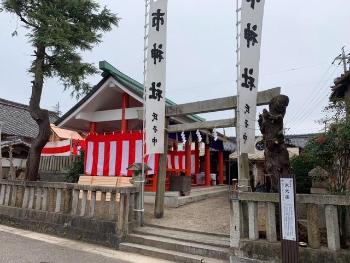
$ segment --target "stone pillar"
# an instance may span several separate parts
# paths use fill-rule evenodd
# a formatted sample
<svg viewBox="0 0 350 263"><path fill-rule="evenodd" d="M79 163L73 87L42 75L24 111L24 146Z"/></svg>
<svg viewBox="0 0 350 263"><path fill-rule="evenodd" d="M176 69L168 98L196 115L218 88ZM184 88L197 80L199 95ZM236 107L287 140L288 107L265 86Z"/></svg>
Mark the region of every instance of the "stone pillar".
<svg viewBox="0 0 350 263"><path fill-rule="evenodd" d="M325 208L326 227L327 229L327 238L328 248L335 251L340 249L340 240L339 231L338 216L337 207L333 205L326 205Z"/></svg>
<svg viewBox="0 0 350 263"><path fill-rule="evenodd" d="M81 207L80 212L80 216L85 216L87 208L87 199L88 191L84 190L82 192ZM112 195L111 197L111 202L112 200Z"/></svg>
<svg viewBox="0 0 350 263"><path fill-rule="evenodd" d="M238 156L238 177L239 190L242 191L248 191L249 189L249 162L248 155L247 153L243 153L239 155Z"/></svg>
<svg viewBox="0 0 350 263"><path fill-rule="evenodd" d="M252 240L257 240L259 239L258 224L258 207L257 202L248 202L248 211L249 235L249 239Z"/></svg>
<svg viewBox="0 0 350 263"><path fill-rule="evenodd" d="M276 204L271 202L267 202L269 203L266 203L266 211L267 209L266 218L266 236L268 241L271 242L277 242L276 223L276 215L275 210Z"/></svg>
<svg viewBox="0 0 350 263"><path fill-rule="evenodd" d="M310 247L315 249L320 248L320 238L319 219L320 215L319 214L319 209L318 205L314 204L308 204L307 207L307 222L308 238L308 242Z"/></svg>
<svg viewBox="0 0 350 263"><path fill-rule="evenodd" d="M54 212L57 213L61 212L62 198L62 189L56 189L56 195L55 210Z"/></svg>
<svg viewBox="0 0 350 263"><path fill-rule="evenodd" d="M237 199L231 199L230 206L230 247L235 248L239 248L240 243L241 231L241 226L240 211L241 213L240 205L240 201Z"/></svg>

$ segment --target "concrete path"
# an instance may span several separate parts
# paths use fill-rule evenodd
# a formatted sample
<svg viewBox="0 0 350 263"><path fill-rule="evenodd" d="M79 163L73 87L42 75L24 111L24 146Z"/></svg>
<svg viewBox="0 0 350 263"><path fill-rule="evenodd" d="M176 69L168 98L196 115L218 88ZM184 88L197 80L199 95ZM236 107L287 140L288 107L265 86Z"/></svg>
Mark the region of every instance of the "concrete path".
<svg viewBox="0 0 350 263"><path fill-rule="evenodd" d="M99 246L52 236L28 231L0 225L0 263L65 263L69 262L98 263L141 263L168 263L171 261L160 260L130 253L123 252Z"/></svg>
<svg viewBox="0 0 350 263"><path fill-rule="evenodd" d="M230 206L227 192L218 196L209 198L205 200L184 205L177 208L165 208L164 214L164 218L160 219L156 219L153 215L154 211L154 206L149 204L145 204L145 223L149 224L182 229L196 231L229 235L230 231Z"/></svg>

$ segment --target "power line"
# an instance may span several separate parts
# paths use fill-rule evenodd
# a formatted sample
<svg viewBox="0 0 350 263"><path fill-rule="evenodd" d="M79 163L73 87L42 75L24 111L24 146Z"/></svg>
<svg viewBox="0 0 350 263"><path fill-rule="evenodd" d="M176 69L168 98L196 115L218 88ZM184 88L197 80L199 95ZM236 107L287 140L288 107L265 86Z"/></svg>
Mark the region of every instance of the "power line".
<svg viewBox="0 0 350 263"><path fill-rule="evenodd" d="M312 100L307 108L308 109L300 113L297 118L290 122L289 123L290 126L294 125L295 123L299 123L297 127L300 127L301 123L307 119L317 108L316 106L324 100L324 99L329 97L330 91L329 89L329 92L326 92L328 88L329 88L329 81L333 80L333 79L335 76L335 72L339 66L333 70L333 71L330 77L324 82L325 86L323 86L319 92L318 96L315 96ZM325 91L326 93L326 94L322 96L322 93L323 95Z"/></svg>
<svg viewBox="0 0 350 263"><path fill-rule="evenodd" d="M331 76L320 85L322 87L318 92L318 94L311 99L311 100L304 109L303 111L299 111L299 113L294 120L290 121L290 124L295 124L296 122L300 122L304 120L312 113L309 112L313 112L315 108L324 98L329 96L329 92L327 92L327 90L329 87L329 81L330 81L334 78L334 74L337 68L335 68L332 73ZM326 95L322 95L324 94L325 91L326 93Z"/></svg>
<svg viewBox="0 0 350 263"><path fill-rule="evenodd" d="M306 100L309 98L314 98L314 97L318 92L319 85L322 84L325 79L328 79L330 70L331 70L332 66L333 65L329 65L329 66L326 70L322 75L320 81L317 82L317 83L311 91L305 98L306 99L302 101L302 105L301 103L298 103L297 108L301 110L302 111L309 105ZM288 122L292 122L300 115L300 111L296 111L289 119L291 120Z"/></svg>
<svg viewBox="0 0 350 263"><path fill-rule="evenodd" d="M296 71L303 69L319 67L325 65L329 63L322 63L320 64L311 65L305 66L295 67L283 70L270 73L264 74L262 74L262 76L266 76L271 75L283 73L287 72Z"/></svg>

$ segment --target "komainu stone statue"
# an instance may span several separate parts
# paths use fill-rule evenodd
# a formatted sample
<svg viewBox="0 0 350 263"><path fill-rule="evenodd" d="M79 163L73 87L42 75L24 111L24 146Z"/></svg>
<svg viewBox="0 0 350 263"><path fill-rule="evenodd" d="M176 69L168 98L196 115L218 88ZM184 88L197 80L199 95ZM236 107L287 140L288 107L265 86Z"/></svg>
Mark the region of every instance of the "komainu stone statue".
<svg viewBox="0 0 350 263"><path fill-rule="evenodd" d="M270 175L271 179L271 188L270 192L278 192L279 188L279 178L282 176L286 176L290 174L290 167L289 156L285 142L284 137L283 128L283 119L285 115L289 100L288 96L283 95L279 95L274 97L269 104L269 111L264 109L262 114L259 115L259 119L258 121L265 145L265 165L266 173Z"/></svg>

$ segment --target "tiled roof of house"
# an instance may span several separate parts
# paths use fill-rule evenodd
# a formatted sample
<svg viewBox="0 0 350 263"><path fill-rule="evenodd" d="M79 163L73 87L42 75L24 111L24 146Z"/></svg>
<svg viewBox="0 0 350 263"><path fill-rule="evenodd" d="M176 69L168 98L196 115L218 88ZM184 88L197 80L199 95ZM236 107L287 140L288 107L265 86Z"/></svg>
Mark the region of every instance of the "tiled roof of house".
<svg viewBox="0 0 350 263"><path fill-rule="evenodd" d="M0 98L0 122L3 122L2 134L8 136L17 136L27 138L36 138L38 131L38 127L35 121L31 117L29 111L29 107L26 105L3 99ZM50 118L50 122L52 123L58 119L57 114L51 111L49 112Z"/></svg>

